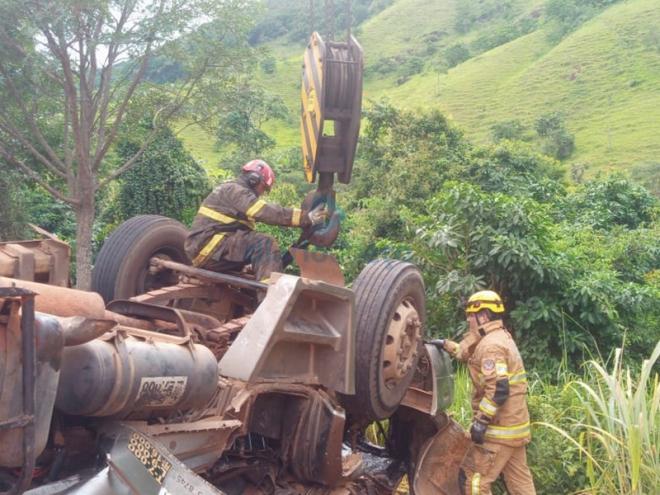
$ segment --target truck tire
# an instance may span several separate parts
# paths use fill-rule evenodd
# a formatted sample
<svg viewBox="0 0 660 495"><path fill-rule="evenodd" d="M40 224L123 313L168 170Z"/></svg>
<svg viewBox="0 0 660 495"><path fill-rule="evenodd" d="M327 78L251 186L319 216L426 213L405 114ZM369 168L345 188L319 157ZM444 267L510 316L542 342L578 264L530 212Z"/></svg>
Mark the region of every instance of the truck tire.
<svg viewBox="0 0 660 495"><path fill-rule="evenodd" d="M149 260L155 256L163 257L173 261L190 264L183 247L188 231L184 225L177 221L166 217L155 215L138 215L124 222L106 239L96 259L92 275L92 289L101 294L106 303L116 299L127 299L154 289L177 283L177 276L171 272L164 271L154 275L149 273Z"/></svg>
<svg viewBox="0 0 660 495"><path fill-rule="evenodd" d="M425 292L423 280L419 271L412 263L381 259L369 263L358 276L353 285L356 301L356 395L344 396L342 401L350 414L371 421L387 418L396 410L412 380L422 348L425 317Z"/></svg>

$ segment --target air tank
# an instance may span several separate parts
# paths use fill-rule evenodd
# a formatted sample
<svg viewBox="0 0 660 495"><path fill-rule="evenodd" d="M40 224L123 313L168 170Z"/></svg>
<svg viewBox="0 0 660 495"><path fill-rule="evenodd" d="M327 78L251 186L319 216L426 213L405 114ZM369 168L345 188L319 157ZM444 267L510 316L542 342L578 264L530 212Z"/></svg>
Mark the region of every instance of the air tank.
<svg viewBox="0 0 660 495"><path fill-rule="evenodd" d="M56 400L56 408L68 415L143 419L153 416L164 415L172 411L202 408L208 404L216 389L218 380L217 362L212 352L204 346L185 341L176 344L178 338L153 333L153 337L144 338L145 331L140 338L120 331L108 338L97 339L85 344L64 348L60 380Z"/></svg>

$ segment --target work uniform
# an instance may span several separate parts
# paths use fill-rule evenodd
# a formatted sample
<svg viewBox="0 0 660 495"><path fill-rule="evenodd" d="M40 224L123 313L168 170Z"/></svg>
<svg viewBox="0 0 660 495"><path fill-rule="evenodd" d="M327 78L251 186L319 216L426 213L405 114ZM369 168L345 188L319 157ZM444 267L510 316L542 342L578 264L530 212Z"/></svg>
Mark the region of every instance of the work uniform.
<svg viewBox="0 0 660 495"><path fill-rule="evenodd" d="M253 231L257 222L282 226L301 226L303 219L301 210L296 208L287 208L261 200L256 193L247 183L246 178L242 176L237 179L220 184L204 200L194 220L185 244L185 249L194 266L218 272L240 270L247 264L251 264L256 276L257 280L265 280L274 272L282 272L281 256L277 243L271 236Z"/></svg>
<svg viewBox="0 0 660 495"><path fill-rule="evenodd" d="M527 382L524 366L517 346L500 319L479 327L478 331L481 337L471 353L452 342L445 344L451 353L466 360L473 385L472 407L474 419L488 425L486 430L484 443L471 445L461 465L459 480L462 493L472 495L490 495L492 483L503 473L509 495L536 495L533 480L527 464L525 447L531 440L529 416L526 400Z"/></svg>

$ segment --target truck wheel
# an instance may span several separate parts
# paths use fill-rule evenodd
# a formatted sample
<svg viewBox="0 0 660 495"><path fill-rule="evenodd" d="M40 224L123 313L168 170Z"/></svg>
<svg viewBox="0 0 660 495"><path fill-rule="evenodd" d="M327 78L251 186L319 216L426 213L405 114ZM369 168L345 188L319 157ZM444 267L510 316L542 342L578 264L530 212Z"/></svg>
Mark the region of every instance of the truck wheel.
<svg viewBox="0 0 660 495"><path fill-rule="evenodd" d="M425 318L425 293L423 279L418 269L412 264L395 260L375 260L365 267L354 282L353 287L356 299L356 396L345 396L345 405L350 413L363 419L378 420L388 417L396 410L412 380L423 345L423 330Z"/></svg>
<svg viewBox="0 0 660 495"><path fill-rule="evenodd" d="M156 256L182 263L190 264L183 247L188 232L185 226L176 220L156 215L138 215L121 224L106 240L97 256L92 275L92 289L100 294L106 302L117 299L126 299L158 288L177 283L177 277L173 272L165 271L154 274L149 273L149 260Z"/></svg>

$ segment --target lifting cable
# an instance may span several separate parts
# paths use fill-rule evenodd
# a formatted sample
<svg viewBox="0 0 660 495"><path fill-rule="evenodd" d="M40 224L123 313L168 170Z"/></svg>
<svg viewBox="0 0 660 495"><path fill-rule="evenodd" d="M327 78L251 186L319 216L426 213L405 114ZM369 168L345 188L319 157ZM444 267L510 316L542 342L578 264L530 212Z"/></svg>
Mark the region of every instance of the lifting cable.
<svg viewBox="0 0 660 495"><path fill-rule="evenodd" d="M335 36L336 20L334 0L324 0L325 20L324 18L325 24L323 31L326 36L328 41L334 41ZM350 40L352 33L352 0L346 0L346 23L347 41ZM310 33L314 32L316 23L315 14L315 0L309 0L309 29Z"/></svg>
<svg viewBox="0 0 660 495"><path fill-rule="evenodd" d="M334 41L335 21L335 17L334 0L325 0L326 20L326 25L328 28L328 41Z"/></svg>

